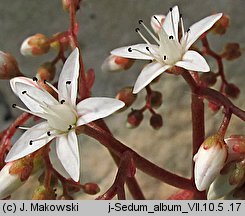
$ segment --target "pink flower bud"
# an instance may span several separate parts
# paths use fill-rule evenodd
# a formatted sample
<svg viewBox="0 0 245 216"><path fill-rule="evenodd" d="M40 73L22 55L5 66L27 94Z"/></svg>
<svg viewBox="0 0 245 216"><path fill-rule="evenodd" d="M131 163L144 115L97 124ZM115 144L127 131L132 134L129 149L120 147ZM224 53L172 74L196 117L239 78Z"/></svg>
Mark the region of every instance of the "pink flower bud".
<svg viewBox="0 0 245 216"><path fill-rule="evenodd" d="M134 61L134 60L126 58L116 56L112 55L111 55L105 59L101 67L102 71L107 72L113 72L122 70L126 70L130 68L133 65Z"/></svg>
<svg viewBox="0 0 245 216"><path fill-rule="evenodd" d="M159 33L159 32L161 29L163 24L166 17L165 15L155 15L151 17L151 26L153 30L155 33Z"/></svg>
<svg viewBox="0 0 245 216"><path fill-rule="evenodd" d="M21 186L23 185L25 181L21 181L21 179L19 175L17 174L10 174L10 169L14 162L10 162L5 165L0 172L0 199L3 199L9 196L16 190Z"/></svg>
<svg viewBox="0 0 245 216"><path fill-rule="evenodd" d="M7 53L0 51L0 79L9 79L13 78L17 76L21 76L20 70L19 70L17 61L15 59L13 56Z"/></svg>
<svg viewBox="0 0 245 216"><path fill-rule="evenodd" d="M50 48L50 45L49 40L45 35L41 34L36 34L34 35L29 37L24 40L21 46L20 51L22 55L27 56L36 56L44 54L48 52Z"/></svg>
<svg viewBox="0 0 245 216"><path fill-rule="evenodd" d="M194 170L195 174L195 182L196 186L199 191L203 191L207 189L214 180L215 178L223 167L227 157L228 152L227 151L227 147L225 143L221 138L219 135L214 135L207 138L200 147L196 155L194 156L195 166Z"/></svg>

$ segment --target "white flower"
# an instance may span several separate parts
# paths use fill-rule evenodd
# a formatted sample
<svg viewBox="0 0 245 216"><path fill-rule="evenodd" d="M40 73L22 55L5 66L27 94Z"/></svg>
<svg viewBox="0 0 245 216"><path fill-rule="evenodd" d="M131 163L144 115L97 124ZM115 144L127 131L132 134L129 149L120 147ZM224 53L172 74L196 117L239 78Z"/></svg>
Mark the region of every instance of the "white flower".
<svg viewBox="0 0 245 216"><path fill-rule="evenodd" d="M155 78L168 69L174 66L182 67L188 70L203 72L208 72L210 69L205 59L197 52L192 50L188 50L193 43L205 32L213 26L215 22L221 18L222 13L215 14L207 17L194 24L185 32L182 18L179 13L178 6L171 8L165 19L161 29L158 34L158 38L145 26L142 20L138 21L146 30L155 41L157 45L152 44L144 37L139 28L135 29L138 33L147 44L140 44L114 49L111 54L127 58L150 60L153 62L144 67L136 81L134 88L133 93L137 93L151 82ZM179 40L179 35L178 28L180 22L182 31L181 33L182 37ZM160 26L161 25L160 21L155 17Z"/></svg>
<svg viewBox="0 0 245 216"><path fill-rule="evenodd" d="M218 136L220 135L215 135L207 138L201 146L196 154L193 159L195 163L194 171L195 177L195 182L196 186L199 191L203 191L207 189L214 180L219 173L220 171L223 167L227 158L228 151L225 142Z"/></svg>
<svg viewBox="0 0 245 216"><path fill-rule="evenodd" d="M10 82L13 91L22 101L27 106L29 111L14 104L15 107L44 119L47 120L34 126L26 131L17 141L13 146L7 156L5 161L7 162L19 159L39 149L56 137L56 152L59 159L64 168L73 180L78 181L80 172L80 161L77 136L74 129L78 126L83 125L98 119L106 117L124 106L124 103L116 99L101 97L93 97L85 99L76 104L77 90L77 81L79 73L79 52L77 47L70 55L65 63L59 78L58 85L58 89L46 82L46 84L53 88L58 94L58 101L38 84L37 79L31 79L23 77L14 78Z"/></svg>

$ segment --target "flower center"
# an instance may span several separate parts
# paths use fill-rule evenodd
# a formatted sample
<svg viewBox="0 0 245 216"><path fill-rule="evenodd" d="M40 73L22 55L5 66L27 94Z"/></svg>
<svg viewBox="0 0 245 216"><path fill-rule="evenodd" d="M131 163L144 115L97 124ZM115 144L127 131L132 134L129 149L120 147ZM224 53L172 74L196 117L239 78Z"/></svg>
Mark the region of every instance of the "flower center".
<svg viewBox="0 0 245 216"><path fill-rule="evenodd" d="M47 107L46 108L46 113L44 114L44 118L47 119L48 123L49 124L51 128L62 131L63 132L70 130L76 124L77 118L76 112L74 111L72 107L64 103L62 104L54 105L50 105Z"/></svg>

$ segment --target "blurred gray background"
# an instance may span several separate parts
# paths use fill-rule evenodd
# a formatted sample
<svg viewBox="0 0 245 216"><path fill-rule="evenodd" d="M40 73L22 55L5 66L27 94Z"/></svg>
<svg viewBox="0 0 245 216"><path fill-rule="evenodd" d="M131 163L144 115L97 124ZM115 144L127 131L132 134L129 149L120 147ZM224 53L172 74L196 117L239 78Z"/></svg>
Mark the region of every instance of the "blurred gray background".
<svg viewBox="0 0 245 216"><path fill-rule="evenodd" d="M143 65L139 60L130 70L118 73L105 73L101 71L100 66L111 50L121 46L142 42L140 37L136 34L134 29L138 26L138 20L142 18L149 27L150 17L155 14L165 14L169 8L177 4L183 16L186 27L206 16L216 12L224 12L231 16L231 25L227 33L222 36L209 36L212 46L217 51L221 51L226 42L239 42L243 50L245 45L245 34L244 1L239 0L130 0L84 0L78 13L77 19L80 24L79 41L82 48L83 57L86 69L95 68L96 79L93 91L93 96L107 96L114 97L123 86L133 85ZM157 111L162 114L164 121L164 127L157 131L153 130L149 124L149 114L145 114L145 120L139 127L133 130L126 128L125 124L128 111L108 117L106 121L117 138L153 162L166 169L184 176L190 177L191 157L191 131L190 92L188 87L180 77L163 75L158 83L151 87L162 92L164 100L163 104ZM55 51L41 57L27 57L21 56L19 49L22 42L25 38L36 33L41 33L50 36L57 32L65 31L69 24L69 15L62 10L61 0L0 0L0 50L10 53L15 56L23 73L27 76L34 76L39 65L55 56ZM97 182L100 186L103 193L112 183L116 173L116 168L106 149L94 140L81 135L82 176L80 182ZM177 190L138 171L137 177L146 197L150 199L164 199ZM245 109L244 96L245 88L244 84L245 78L245 64L244 56L233 62L225 62L225 71L230 81L241 87L241 94L239 100L234 100L235 104ZM214 113L206 108L206 131L208 135L216 132L222 119L222 112ZM19 101L11 91L8 81L0 80L1 101L5 101L8 106ZM244 134L244 123L234 116L231 122L227 135L234 134ZM30 180L28 185L21 188L13 197L31 199L30 185L36 185L36 181ZM7 111L6 106L1 102L0 129L3 129L10 124L13 119L5 120ZM145 93L143 90L139 95L137 102L132 108L140 108L144 102ZM81 193L79 199L92 199L97 196L89 196ZM216 70L215 62L210 61L211 70ZM13 117L20 114L15 110L10 110Z"/></svg>

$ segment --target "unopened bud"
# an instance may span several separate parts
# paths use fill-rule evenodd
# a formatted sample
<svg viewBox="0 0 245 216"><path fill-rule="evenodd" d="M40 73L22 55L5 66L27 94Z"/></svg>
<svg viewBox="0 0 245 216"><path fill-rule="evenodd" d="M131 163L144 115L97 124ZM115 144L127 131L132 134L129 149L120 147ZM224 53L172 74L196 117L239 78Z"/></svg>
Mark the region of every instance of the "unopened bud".
<svg viewBox="0 0 245 216"><path fill-rule="evenodd" d="M216 22L212 28L212 32L215 34L217 34L221 35L225 34L227 29L228 29L230 22L230 17L228 15L224 14L223 14L221 18Z"/></svg>
<svg viewBox="0 0 245 216"><path fill-rule="evenodd" d="M233 135L230 137L225 139L225 141L228 147L228 157L227 161L241 160L245 158L245 136L239 135Z"/></svg>
<svg viewBox="0 0 245 216"><path fill-rule="evenodd" d="M56 69L55 65L50 62L46 62L39 66L39 68L37 70L37 78L41 80L52 81L54 79L56 71Z"/></svg>
<svg viewBox="0 0 245 216"><path fill-rule="evenodd" d="M159 114L153 114L150 119L150 124L153 128L157 130L161 128L163 124L163 120L161 115Z"/></svg>
<svg viewBox="0 0 245 216"><path fill-rule="evenodd" d="M38 186L34 192L33 197L32 195L32 200L52 200L56 199L56 195L53 189L52 188L48 188L43 185L39 185L41 186Z"/></svg>
<svg viewBox="0 0 245 216"><path fill-rule="evenodd" d="M242 53L241 52L240 46L239 43L227 43L222 54L222 57L225 58L225 59L230 61L236 59L240 57Z"/></svg>
<svg viewBox="0 0 245 216"><path fill-rule="evenodd" d="M133 110L128 114L127 123L127 127L131 128L135 128L135 127L139 126L142 121L144 116L143 117L143 113L139 110Z"/></svg>
<svg viewBox="0 0 245 216"><path fill-rule="evenodd" d="M217 112L219 110L221 106L217 104L212 102L208 102L208 106L213 112Z"/></svg>
<svg viewBox="0 0 245 216"><path fill-rule="evenodd" d="M107 72L113 72L117 71L126 70L130 68L133 65L134 61L133 59L130 59L117 56L111 55L105 59L101 67L102 71Z"/></svg>
<svg viewBox="0 0 245 216"><path fill-rule="evenodd" d="M51 43L50 41L50 47L54 49L59 50L61 45L64 52L65 51L69 48L69 38L64 35L63 32L61 34L60 32L55 34L50 38Z"/></svg>
<svg viewBox="0 0 245 216"><path fill-rule="evenodd" d="M76 10L80 9L79 8L79 2L82 0L62 0L63 9L68 12L69 12L69 11L71 4L76 4L74 5Z"/></svg>
<svg viewBox="0 0 245 216"><path fill-rule="evenodd" d="M211 72L207 73L202 73L200 77L201 81L205 83L207 86L212 86L216 83L217 79L217 77L215 73L214 72Z"/></svg>
<svg viewBox="0 0 245 216"><path fill-rule="evenodd" d="M34 35L29 37L25 39L21 46L20 51L22 55L27 56L36 56L44 54L48 52L50 48L49 40L45 35L41 34L36 34Z"/></svg>
<svg viewBox="0 0 245 216"><path fill-rule="evenodd" d="M98 185L94 183L86 183L84 186L84 192L91 195L94 195L100 192L100 189Z"/></svg>
<svg viewBox="0 0 245 216"><path fill-rule="evenodd" d="M240 90L235 84L229 83L230 84L226 85L224 90L227 96L233 98L237 98L239 96L240 92Z"/></svg>
<svg viewBox="0 0 245 216"><path fill-rule="evenodd" d="M222 197L227 195L242 183L244 182L244 165L241 163L232 162L232 163L227 164L222 170L219 175L218 175L210 186L207 195L208 199L218 199Z"/></svg>
<svg viewBox="0 0 245 216"><path fill-rule="evenodd" d="M5 52L0 51L0 79L9 79L13 78L17 76L21 76L21 73L18 67L18 64L16 60L13 56L8 53L3 53Z"/></svg>
<svg viewBox="0 0 245 216"><path fill-rule="evenodd" d="M122 89L117 93L116 98L117 99L123 101L125 104L125 108L127 108L132 105L135 101L137 97L137 94L133 94L132 91L133 91L133 87L126 87Z"/></svg>
<svg viewBox="0 0 245 216"><path fill-rule="evenodd" d="M151 107L155 108L159 108L161 106L162 102L162 96L161 92L157 91L152 91L151 95L150 96L150 101Z"/></svg>
<svg viewBox="0 0 245 216"><path fill-rule="evenodd" d="M227 157L227 147L223 139L218 135L214 135L207 138L200 147L196 155L195 155L193 159L195 162L195 166L194 170L195 174L195 182L196 186L199 191L203 191L207 189L214 180L219 173L220 171L223 167Z"/></svg>
<svg viewBox="0 0 245 216"><path fill-rule="evenodd" d="M156 34L160 32L162 28L162 26L165 20L166 16L164 15L155 15L151 17L151 26L153 30Z"/></svg>
<svg viewBox="0 0 245 216"><path fill-rule="evenodd" d="M3 199L9 196L16 190L26 182L21 180L19 175L17 174L10 174L10 169L14 162L9 162L4 166L0 172L0 199Z"/></svg>

